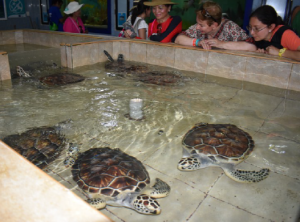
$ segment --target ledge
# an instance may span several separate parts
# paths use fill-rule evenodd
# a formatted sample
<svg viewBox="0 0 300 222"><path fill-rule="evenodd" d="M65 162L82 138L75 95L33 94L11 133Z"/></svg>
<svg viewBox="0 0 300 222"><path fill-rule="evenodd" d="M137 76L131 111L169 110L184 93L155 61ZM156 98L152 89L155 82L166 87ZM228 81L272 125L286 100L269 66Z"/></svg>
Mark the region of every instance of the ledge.
<svg viewBox="0 0 300 222"><path fill-rule="evenodd" d="M60 221L72 221L83 222L87 221L92 222L111 222L111 220L103 214L92 207L71 191L59 183L43 171L24 158L0 140L0 176L1 180L0 187L0 203L6 203L1 205L1 221L29 221L33 222Z"/></svg>

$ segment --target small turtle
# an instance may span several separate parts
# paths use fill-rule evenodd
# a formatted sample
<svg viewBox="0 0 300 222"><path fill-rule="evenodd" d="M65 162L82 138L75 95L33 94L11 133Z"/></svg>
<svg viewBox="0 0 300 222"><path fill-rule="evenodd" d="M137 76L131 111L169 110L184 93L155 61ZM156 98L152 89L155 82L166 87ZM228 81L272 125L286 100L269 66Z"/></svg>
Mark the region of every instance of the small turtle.
<svg viewBox="0 0 300 222"><path fill-rule="evenodd" d="M60 132L60 127L62 123L59 124L59 125L51 127L43 127L33 128L27 131L20 134L16 134L7 136L3 139L4 142L20 154L37 166L42 169L46 167L50 163L58 157L63 149L67 149L68 145L64 136Z"/></svg>
<svg viewBox="0 0 300 222"><path fill-rule="evenodd" d="M258 171L251 171L235 169L235 165L243 161L254 149L254 142L248 133L231 124L215 124L199 123L186 133L182 141L183 147L183 157L178 164L178 170L191 171L212 166L222 168L227 176L236 181L245 183L258 182L266 178L269 174L269 169L265 168Z"/></svg>
<svg viewBox="0 0 300 222"><path fill-rule="evenodd" d="M155 184L151 187L149 187L150 179L148 172L140 161L133 157L123 152L119 149L112 149L108 147L103 148L93 148L81 153L75 162L70 156L64 163L69 166L73 163L72 170L73 179L78 185L82 189L92 198L87 200L94 208L99 209L103 208L107 205L116 206L121 206L133 209L142 214L160 214L161 210L159 204L154 198L159 198L166 197L170 191L170 187L168 184L157 178ZM70 153L76 154L76 149L71 148Z"/></svg>
<svg viewBox="0 0 300 222"><path fill-rule="evenodd" d="M38 78L39 83L40 83L45 86L51 87L56 86L60 86L83 81L86 79L82 76L78 74L70 73L56 73L54 74ZM37 80L33 76L26 72L25 72L23 68L19 66L17 66L17 72L20 77L30 78L33 80Z"/></svg>
<svg viewBox="0 0 300 222"><path fill-rule="evenodd" d="M118 59L116 62L108 52L104 50L104 52L107 57L109 61L109 62L104 65L106 69L117 73L115 74L121 77L130 77L135 80L138 81L151 84L160 85L171 85L177 83L181 81L181 76L178 72L160 71L150 70L148 66L130 64L129 62L125 62L122 54L119 54Z"/></svg>

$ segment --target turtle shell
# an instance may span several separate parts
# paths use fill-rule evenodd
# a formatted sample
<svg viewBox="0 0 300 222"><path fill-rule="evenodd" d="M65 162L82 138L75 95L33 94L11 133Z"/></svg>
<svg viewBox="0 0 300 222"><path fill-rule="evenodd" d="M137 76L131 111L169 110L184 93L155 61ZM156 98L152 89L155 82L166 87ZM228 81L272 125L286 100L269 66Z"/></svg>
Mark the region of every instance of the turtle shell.
<svg viewBox="0 0 300 222"><path fill-rule="evenodd" d="M105 66L106 70L113 71L117 76L131 78L137 81L139 81L150 84L161 85L171 85L177 83L181 80L181 76L176 74L172 72L154 71L149 70L148 66L129 64L131 63L125 62L121 62L116 61L112 62L107 62Z"/></svg>
<svg viewBox="0 0 300 222"><path fill-rule="evenodd" d="M150 72L142 73L138 73L137 77L135 79L139 81L151 84L160 85L164 85L164 86L168 85L172 85L177 83L181 81L181 76L173 72L168 72L152 71L148 71Z"/></svg>
<svg viewBox="0 0 300 222"><path fill-rule="evenodd" d="M252 152L254 148L254 142L251 136L246 132L240 129L234 125L228 124L205 124L201 123L196 125L190 130L186 134L183 139L182 143L187 149L190 153L194 153L203 154L209 156L215 156L224 161L232 161L240 162Z"/></svg>
<svg viewBox="0 0 300 222"><path fill-rule="evenodd" d="M105 63L105 69L108 71L114 72L119 76L123 77L127 77L127 74L134 74L146 72L148 71L148 67L147 66L134 64L127 61L112 61L114 62L109 61Z"/></svg>
<svg viewBox="0 0 300 222"><path fill-rule="evenodd" d="M76 181L79 187L90 193L99 194L111 197L115 197L119 194L125 191L128 192L140 192L150 181L149 175L141 162L135 158L123 152L119 149L112 149L108 147L103 148L94 148L86 151L79 156L72 168L72 173L74 181Z"/></svg>
<svg viewBox="0 0 300 222"><path fill-rule="evenodd" d="M82 76L78 74L70 73L56 73L58 74L54 74L39 78L39 81L48 86L59 86L74 83L83 81L85 78Z"/></svg>
<svg viewBox="0 0 300 222"><path fill-rule="evenodd" d="M58 157L62 150L65 146L65 138L61 135L59 133L55 128L51 127L41 127L39 128L35 128L22 133L23 134L18 134L10 135L4 138L3 141L20 154L37 166L42 169L44 168L57 157Z"/></svg>

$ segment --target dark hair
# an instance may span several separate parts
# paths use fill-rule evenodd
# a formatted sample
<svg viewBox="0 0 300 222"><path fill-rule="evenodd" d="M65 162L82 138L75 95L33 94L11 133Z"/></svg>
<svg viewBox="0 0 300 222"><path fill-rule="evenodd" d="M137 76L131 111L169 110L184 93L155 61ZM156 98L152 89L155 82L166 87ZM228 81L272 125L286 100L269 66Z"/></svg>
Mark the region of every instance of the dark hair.
<svg viewBox="0 0 300 222"><path fill-rule="evenodd" d="M63 1L61 0L52 0L52 5L56 5L58 3L63 3Z"/></svg>
<svg viewBox="0 0 300 222"><path fill-rule="evenodd" d="M275 9L271 6L267 5L265 5L258 8L253 12L251 13L250 18L255 17L261 22L266 25L269 26L273 24L277 25L275 26L283 24L283 21L281 17L277 15L277 13Z"/></svg>
<svg viewBox="0 0 300 222"><path fill-rule="evenodd" d="M140 0L138 3L134 4L134 8L132 10L131 20L131 24L133 25L135 21L138 16L139 15L145 12L150 9L150 6L147 6L143 4L146 1L144 0Z"/></svg>

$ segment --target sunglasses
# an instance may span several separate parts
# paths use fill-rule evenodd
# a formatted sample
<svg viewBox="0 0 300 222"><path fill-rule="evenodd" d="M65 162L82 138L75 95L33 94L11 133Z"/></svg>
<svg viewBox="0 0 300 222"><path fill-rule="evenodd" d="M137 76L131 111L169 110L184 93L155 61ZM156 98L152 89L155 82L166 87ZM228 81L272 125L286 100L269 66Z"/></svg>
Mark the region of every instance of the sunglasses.
<svg viewBox="0 0 300 222"><path fill-rule="evenodd" d="M163 25L159 24L157 26L157 34L161 34L162 32L162 26Z"/></svg>
<svg viewBox="0 0 300 222"><path fill-rule="evenodd" d="M202 9L201 12L202 16L207 17L205 18L210 18L215 22L217 22L215 18L214 17L210 15L208 11L204 9Z"/></svg>

